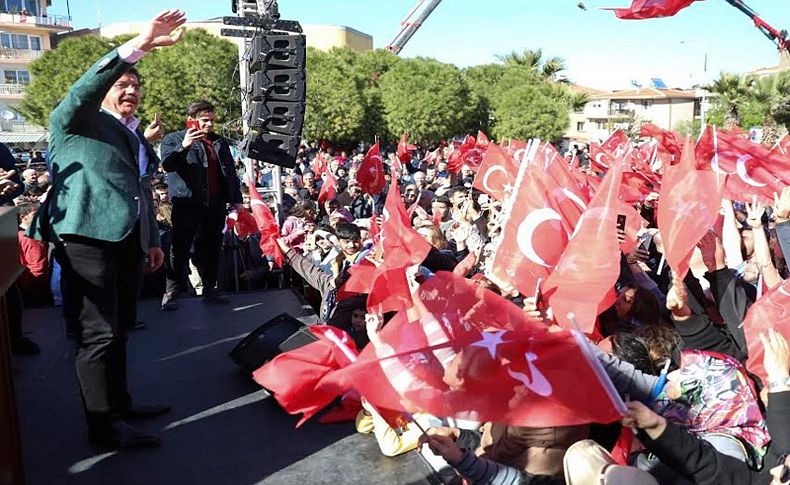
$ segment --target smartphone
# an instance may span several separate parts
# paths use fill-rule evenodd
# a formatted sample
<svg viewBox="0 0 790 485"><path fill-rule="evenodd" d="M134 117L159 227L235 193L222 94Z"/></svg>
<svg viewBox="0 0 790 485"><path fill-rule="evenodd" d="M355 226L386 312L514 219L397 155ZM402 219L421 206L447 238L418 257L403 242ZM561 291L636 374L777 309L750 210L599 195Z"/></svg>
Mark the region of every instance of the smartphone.
<svg viewBox="0 0 790 485"><path fill-rule="evenodd" d="M619 231L623 231L625 230L626 220L626 216L623 214L618 214L617 217L617 230Z"/></svg>
<svg viewBox="0 0 790 485"><path fill-rule="evenodd" d="M639 248L645 251L649 251L650 246L653 238L652 234L648 232L644 232L640 237L641 242L640 243Z"/></svg>
<svg viewBox="0 0 790 485"><path fill-rule="evenodd" d="M199 120L193 119L187 119L186 122L186 127L187 129L200 130Z"/></svg>

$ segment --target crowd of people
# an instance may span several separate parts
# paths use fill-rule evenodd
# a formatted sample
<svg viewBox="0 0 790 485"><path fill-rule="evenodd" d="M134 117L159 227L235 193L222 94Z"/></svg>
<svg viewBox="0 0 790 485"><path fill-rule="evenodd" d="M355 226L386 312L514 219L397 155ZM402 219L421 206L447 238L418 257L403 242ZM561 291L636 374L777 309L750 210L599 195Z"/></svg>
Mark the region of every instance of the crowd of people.
<svg viewBox="0 0 790 485"><path fill-rule="evenodd" d="M466 163L454 170L449 166L454 144L385 152L383 191L368 194L359 180L366 151L346 151L312 142L301 147L294 167L282 171L283 200L265 199L277 212L280 231L275 243L285 258L280 269L275 254L262 250L264 234L243 228L241 214L253 213L250 192L274 187L274 169L265 163L249 167L234 159L228 141L214 132L215 114L212 104L198 99L185 107L189 128L165 135L160 120L142 126L134 116L142 86L133 64L153 48L177 43L184 13L167 10L151 21L142 33L100 60L77 82L51 116L52 140L46 172L31 167L18 175L11 152L0 146L0 202L18 207L20 260L26 270L8 293L12 349L19 354L36 354L39 347L20 332L23 307L54 303L62 305L66 334L77 342L77 369L91 442L102 447L147 446L159 441L128 424L126 419L165 413L168 406L136 404L126 390L126 332L145 325L135 317L138 294L161 298L161 311L178 311L178 299L194 291L209 304L227 303L223 291L283 285L303 292L323 323L346 330L360 350L370 343L388 317L370 314L366 294L342 294L356 264L380 260L380 231L390 190L398 190L412 229L431 245L427 255L407 276L416 285L442 270L466 278L518 305L529 318L556 326L551 310L537 294L523 294L492 268L508 211L507 203L475 188L475 167ZM628 408L622 422L541 428L494 423L460 423L443 416L415 415L413 421L396 430L364 401L356 429L374 434L384 453L391 456L420 447L446 479L495 484L691 483L712 484L790 483L790 354L785 334L772 330L760 335L766 380L746 371L749 347L742 324L751 306L789 276L784 254L790 251L790 188L784 189L769 207L756 200L722 202L723 227L704 236L693 252L687 277L679 281L664 258L665 241L656 227L660 195L649 191L632 206L644 221L637 234L640 245L622 255L615 302L599 314L596 354ZM635 438L616 459L614 455L625 429L633 429ZM593 178L602 176L584 155L578 170ZM75 129L76 124L93 127L90 134Z"/></svg>

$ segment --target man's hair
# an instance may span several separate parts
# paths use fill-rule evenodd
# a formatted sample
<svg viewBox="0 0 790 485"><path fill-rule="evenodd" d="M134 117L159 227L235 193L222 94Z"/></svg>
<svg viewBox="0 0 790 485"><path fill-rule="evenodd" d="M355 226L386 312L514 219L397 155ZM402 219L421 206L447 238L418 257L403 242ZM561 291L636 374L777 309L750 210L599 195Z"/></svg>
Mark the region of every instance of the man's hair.
<svg viewBox="0 0 790 485"><path fill-rule="evenodd" d="M17 214L19 222L21 222L21 219L27 216L32 213L36 212L40 204L29 202L22 202L16 206L17 210Z"/></svg>
<svg viewBox="0 0 790 485"><path fill-rule="evenodd" d="M440 196L436 196L432 199L431 203L441 203L446 205L449 207L451 204L449 197L448 197L444 195L438 195Z"/></svg>
<svg viewBox="0 0 790 485"><path fill-rule="evenodd" d="M137 78L138 82L138 84L142 85L142 78L139 72L136 67L131 67L123 74L129 74L133 75Z"/></svg>
<svg viewBox="0 0 790 485"><path fill-rule="evenodd" d="M462 186L454 186L449 189L447 193L449 198L453 198L457 192L466 192L469 190Z"/></svg>
<svg viewBox="0 0 790 485"><path fill-rule="evenodd" d="M188 105L187 110L187 115L192 118L196 118L200 113L207 112L214 112L215 108L213 104L208 101L204 100L198 100Z"/></svg>
<svg viewBox="0 0 790 485"><path fill-rule="evenodd" d="M352 223L346 222L341 222L336 225L335 234L338 239L342 239L351 240L355 239L357 240L361 238L361 233L359 227Z"/></svg>
<svg viewBox="0 0 790 485"><path fill-rule="evenodd" d="M155 184L153 188L155 190L166 190L168 189L168 185L166 183L162 182Z"/></svg>

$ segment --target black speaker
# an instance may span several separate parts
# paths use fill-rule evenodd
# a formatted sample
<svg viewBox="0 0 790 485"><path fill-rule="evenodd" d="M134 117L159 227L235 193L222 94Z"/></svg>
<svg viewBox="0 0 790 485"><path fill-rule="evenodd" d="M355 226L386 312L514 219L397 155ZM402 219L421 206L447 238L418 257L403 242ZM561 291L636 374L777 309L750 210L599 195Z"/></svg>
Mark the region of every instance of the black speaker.
<svg viewBox="0 0 790 485"><path fill-rule="evenodd" d="M255 72L252 76L251 88L249 92L249 99L253 101L270 100L278 101L301 102L305 101L306 89L306 75L304 70L297 70L280 69L276 70L268 70Z"/></svg>
<svg viewBox="0 0 790 485"><path fill-rule="evenodd" d="M288 168L294 168L296 156L301 142L299 137L280 134L268 133L259 133L251 130L243 142L242 151L245 157L254 159Z"/></svg>
<svg viewBox="0 0 790 485"><path fill-rule="evenodd" d="M251 42L250 64L249 69L251 73L269 66L274 68L281 67L292 69L305 69L306 43L305 35L277 34L256 35Z"/></svg>
<svg viewBox="0 0 790 485"><path fill-rule="evenodd" d="M261 325L242 340L229 354L231 358L237 365L250 374L280 353L296 349L318 340L309 330L307 326L287 313L283 313Z"/></svg>
<svg viewBox="0 0 790 485"><path fill-rule="evenodd" d="M267 101L265 102L252 103L250 109L249 125L252 130L276 133L298 137L301 133L304 122L304 104L300 103L293 103L277 101Z"/></svg>

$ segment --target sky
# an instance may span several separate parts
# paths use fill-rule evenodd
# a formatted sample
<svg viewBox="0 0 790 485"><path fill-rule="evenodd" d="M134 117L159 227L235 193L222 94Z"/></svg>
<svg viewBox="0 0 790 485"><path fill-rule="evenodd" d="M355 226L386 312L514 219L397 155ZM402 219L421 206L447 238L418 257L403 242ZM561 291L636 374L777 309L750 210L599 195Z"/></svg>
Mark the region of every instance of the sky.
<svg viewBox="0 0 790 485"><path fill-rule="evenodd" d="M695 84L712 82L722 71L743 72L778 64L776 47L755 28L749 18L722 0L700 0L671 18L634 21L617 20L614 14L599 8L627 6L631 0L586 0L586 11L577 7L578 0L443 0L401 53L403 57L429 57L463 67L497 61L497 56L525 49L541 49L546 57L557 56L566 60L568 78L579 85L606 90L630 88L632 80L646 86L653 77L661 78L670 87L687 88ZM396 36L401 21L418 0L278 0L281 18L308 24L331 24L348 26L373 36L374 47L384 47ZM230 0L68 0L74 28L93 27L119 22L147 20L164 8L182 8L192 21L232 15ZM790 29L790 0L746 0L769 23L779 29ZM67 0L53 0L48 13L66 15Z"/></svg>

